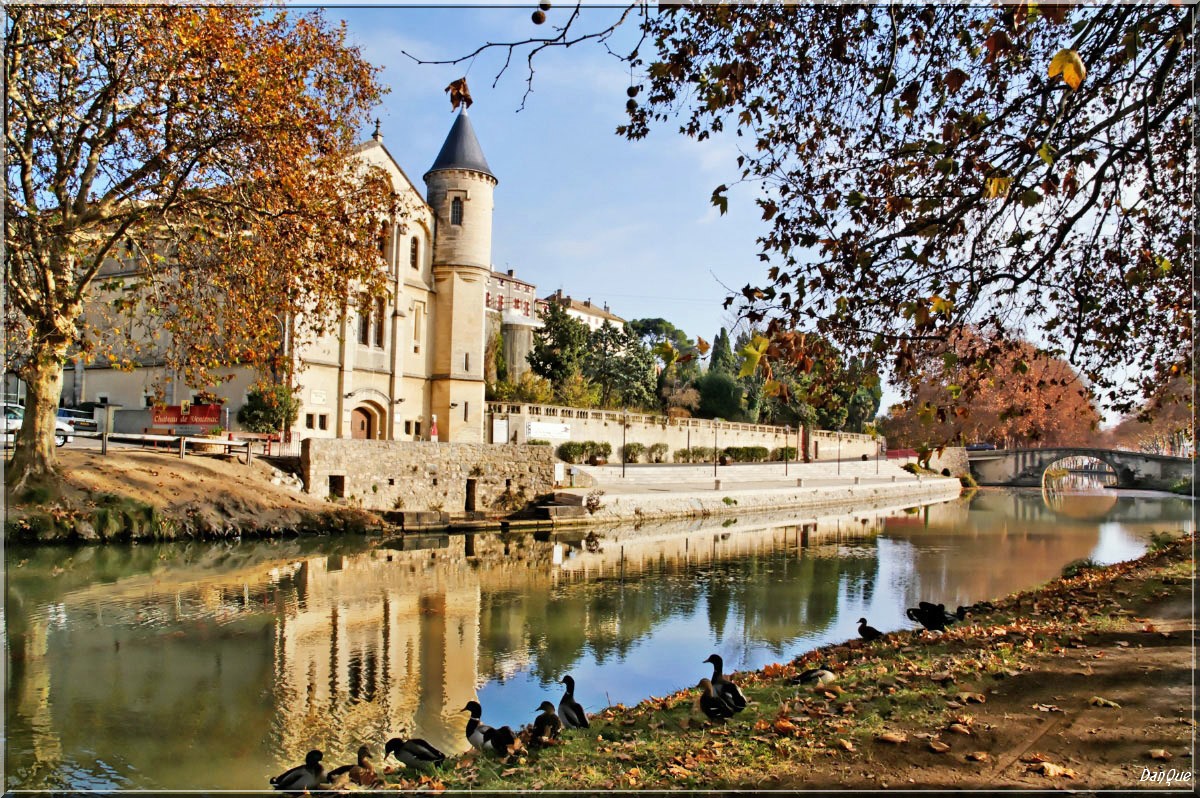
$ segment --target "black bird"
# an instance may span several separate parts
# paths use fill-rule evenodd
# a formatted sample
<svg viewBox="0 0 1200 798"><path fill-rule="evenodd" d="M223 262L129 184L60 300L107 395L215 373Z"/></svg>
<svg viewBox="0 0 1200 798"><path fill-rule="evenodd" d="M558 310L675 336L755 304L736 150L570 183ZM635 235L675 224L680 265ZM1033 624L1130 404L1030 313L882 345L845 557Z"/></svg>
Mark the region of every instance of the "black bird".
<svg viewBox="0 0 1200 798"><path fill-rule="evenodd" d="M341 766L330 771L326 774L325 781L332 783L335 779L345 776L350 782L363 786L373 786L379 780L369 760L370 751L368 746L364 745L357 750L357 764Z"/></svg>
<svg viewBox="0 0 1200 798"><path fill-rule="evenodd" d="M962 606L954 613L947 611L944 604L934 604L927 602L919 602L918 607L926 612L931 616L939 616L945 625L952 624L964 618L967 610Z"/></svg>
<svg viewBox="0 0 1200 798"><path fill-rule="evenodd" d="M397 737L388 740L385 746L385 759L389 754L409 768L417 768L430 765L441 765L445 760L447 756L423 739L417 738L406 740Z"/></svg>
<svg viewBox="0 0 1200 798"><path fill-rule="evenodd" d="M918 623L928 631L937 632L945 631L946 622L944 612L936 606L930 605L926 602L921 602L917 608L906 608L906 616L911 620Z"/></svg>
<svg viewBox="0 0 1200 798"><path fill-rule="evenodd" d="M862 639L866 641L872 641L882 637L882 633L878 630L868 625L865 618L860 618L858 622L859 624L858 631Z"/></svg>
<svg viewBox="0 0 1200 798"><path fill-rule="evenodd" d="M732 717L733 711L727 704L715 695L712 683L708 678L700 680L697 686L702 690L699 700L700 708L709 719L715 721L723 721Z"/></svg>
<svg viewBox="0 0 1200 798"><path fill-rule="evenodd" d="M325 774L320 762L324 754L319 750L313 749L305 756L305 764L294 767L269 780L274 789L299 792L314 789L325 780Z"/></svg>
<svg viewBox="0 0 1200 798"><path fill-rule="evenodd" d="M553 705L550 701L544 700L537 709L542 713L534 719L531 738L535 741L543 741L549 739L556 739L562 726L562 722L556 713Z"/></svg>
<svg viewBox="0 0 1200 798"><path fill-rule="evenodd" d="M747 701L736 684L723 675L723 660L718 654L711 654L704 662L713 664L713 675L711 680L716 696L729 706L730 710L734 713L741 712L747 705Z"/></svg>
<svg viewBox="0 0 1200 798"><path fill-rule="evenodd" d="M511 729L507 726L496 728L484 724L480 721L482 710L478 701L469 701L462 711L467 711L471 714L466 727L466 737L469 743L477 749L495 752L504 756L508 755L516 739Z"/></svg>
<svg viewBox="0 0 1200 798"><path fill-rule="evenodd" d="M561 682L567 686L566 692L558 704L558 715L566 728L589 728L589 722L588 717L584 709L574 698L574 691L575 683L573 677L565 675Z"/></svg>
<svg viewBox="0 0 1200 798"><path fill-rule="evenodd" d="M792 683L801 685L812 684L823 686L836 680L836 674L823 667L819 666L816 668L808 669L802 672L792 679Z"/></svg>

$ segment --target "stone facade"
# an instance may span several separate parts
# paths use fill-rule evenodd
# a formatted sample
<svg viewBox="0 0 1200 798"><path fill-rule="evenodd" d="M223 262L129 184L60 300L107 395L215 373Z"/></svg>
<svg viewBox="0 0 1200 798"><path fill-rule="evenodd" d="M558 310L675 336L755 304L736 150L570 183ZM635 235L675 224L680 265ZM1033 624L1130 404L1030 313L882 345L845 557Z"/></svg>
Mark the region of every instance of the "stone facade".
<svg viewBox="0 0 1200 798"><path fill-rule="evenodd" d="M307 492L316 497L340 497L369 510L439 510L451 513L473 511L501 514L518 509L538 496L551 492L555 486L555 457L551 447L543 446L397 441L356 441L312 438L304 441L301 450L301 472Z"/></svg>
<svg viewBox="0 0 1200 798"><path fill-rule="evenodd" d="M494 442L524 443L529 440L547 440L555 447L566 441L585 441L608 442L612 447L612 459L616 461L623 441L622 420L627 420L628 426L624 431L624 442L651 445L664 442L668 447L666 462L672 462L672 453L680 448L695 447L761 446L773 450L786 446L797 448L797 430L773 426L731 422L716 422L706 419L669 419L664 416L631 413L626 415L618 411L589 410L491 401L488 405L488 439ZM884 439L854 433L813 431L806 442L809 459L822 460L875 458Z"/></svg>

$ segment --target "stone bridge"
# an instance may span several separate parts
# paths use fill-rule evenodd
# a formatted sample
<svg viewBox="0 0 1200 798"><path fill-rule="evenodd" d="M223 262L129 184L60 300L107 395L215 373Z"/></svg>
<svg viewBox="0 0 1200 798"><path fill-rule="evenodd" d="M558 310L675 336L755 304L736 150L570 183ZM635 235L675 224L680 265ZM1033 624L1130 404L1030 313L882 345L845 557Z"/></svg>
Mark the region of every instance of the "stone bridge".
<svg viewBox="0 0 1200 798"><path fill-rule="evenodd" d="M1194 461L1190 459L1116 450L1062 447L1057 448L974 451L968 453L972 474L980 485L1027 486L1040 486L1045 470L1066 457L1092 457L1112 467L1118 481L1118 487L1166 490L1181 480L1192 480Z"/></svg>

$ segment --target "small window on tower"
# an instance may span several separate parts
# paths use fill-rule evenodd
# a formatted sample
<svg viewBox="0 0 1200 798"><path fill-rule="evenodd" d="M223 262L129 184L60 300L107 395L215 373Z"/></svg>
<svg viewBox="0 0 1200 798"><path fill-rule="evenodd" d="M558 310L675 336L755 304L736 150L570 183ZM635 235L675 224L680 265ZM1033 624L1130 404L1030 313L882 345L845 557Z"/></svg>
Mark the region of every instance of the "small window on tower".
<svg viewBox="0 0 1200 798"><path fill-rule="evenodd" d="M376 298L374 333L374 343L376 347L384 348L385 333L384 329L386 305L384 297Z"/></svg>
<svg viewBox="0 0 1200 798"><path fill-rule="evenodd" d="M451 203L451 224L456 225L461 225L463 222L463 203L461 198L455 197Z"/></svg>
<svg viewBox="0 0 1200 798"><path fill-rule="evenodd" d="M419 243L418 238L414 236L411 240L410 251L410 265L412 269L419 269Z"/></svg>

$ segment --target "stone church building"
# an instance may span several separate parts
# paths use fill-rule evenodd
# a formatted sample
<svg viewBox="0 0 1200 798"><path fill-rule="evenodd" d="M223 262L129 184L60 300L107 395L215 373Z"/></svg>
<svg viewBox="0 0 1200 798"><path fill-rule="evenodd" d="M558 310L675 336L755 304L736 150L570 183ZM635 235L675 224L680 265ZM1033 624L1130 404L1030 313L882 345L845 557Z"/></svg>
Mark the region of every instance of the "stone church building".
<svg viewBox="0 0 1200 798"><path fill-rule="evenodd" d="M291 431L293 440L311 437L484 442L485 401L484 364L487 293L490 285L493 193L497 184L465 110L459 114L432 166L424 173L425 199L386 148L379 132L356 149L355 156L386 171L402 200L415 209L403 223L391 225L384 240L388 277L387 297L366 308L351 307L334 333L289 347L301 410ZM168 406L192 400L194 392L149 360L131 372L116 371L101 363L80 363L66 371L63 399L67 405L95 402L116 404L142 413L118 412L114 431L138 432L150 425L148 407L156 385L165 385ZM211 390L224 399L230 428L237 429L236 416L257 376L250 368L231 369L232 379Z"/></svg>

